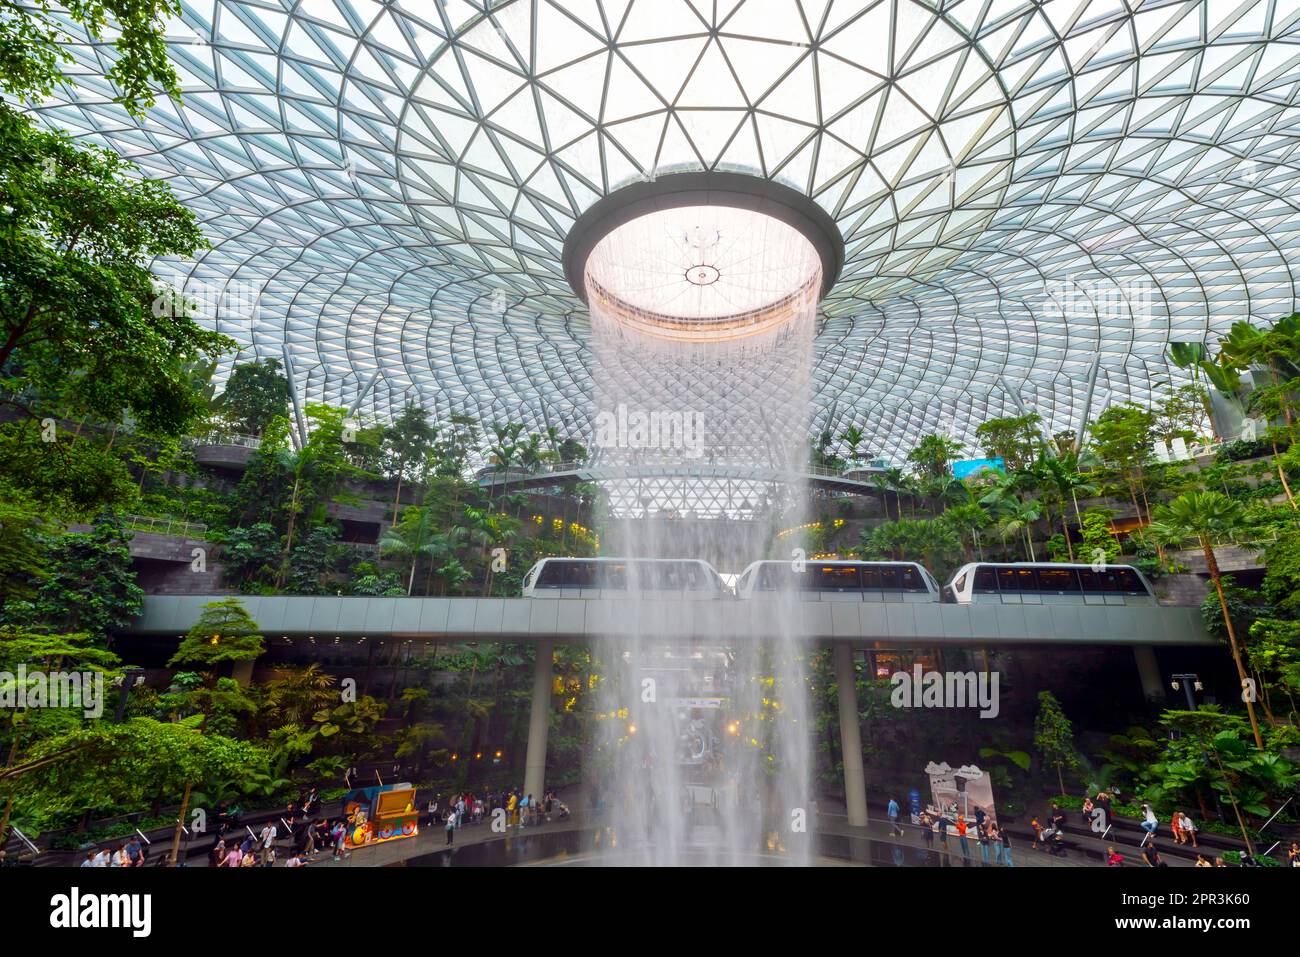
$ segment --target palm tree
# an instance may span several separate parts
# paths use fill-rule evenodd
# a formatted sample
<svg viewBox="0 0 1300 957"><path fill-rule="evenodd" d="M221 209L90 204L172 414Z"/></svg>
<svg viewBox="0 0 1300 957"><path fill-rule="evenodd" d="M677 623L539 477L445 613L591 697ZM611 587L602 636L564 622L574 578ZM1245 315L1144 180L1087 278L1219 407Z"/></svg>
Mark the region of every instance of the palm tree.
<svg viewBox="0 0 1300 957"><path fill-rule="evenodd" d="M997 526L998 531L1003 540L1017 534L1023 535L1030 562L1036 562L1036 557L1032 542L1031 530L1034 524L1042 515L1041 504L1036 500L1021 501L1016 499L1003 505Z"/></svg>
<svg viewBox="0 0 1300 957"><path fill-rule="evenodd" d="M381 554L410 558L411 564L408 579L408 597L412 594L415 574L420 556L430 553L430 548L438 533L431 507L408 506L402 514L400 521L386 529L380 538L378 544Z"/></svg>
<svg viewBox="0 0 1300 957"><path fill-rule="evenodd" d="M1214 549L1215 540L1234 537L1247 527L1245 512L1239 503L1216 491L1186 493L1156 509L1155 520L1148 528L1154 538L1163 544L1176 546L1194 537L1201 546L1218 598L1233 657L1244 692L1250 686L1225 598L1220 571ZM1253 704L1253 695L1243 693L1257 748L1264 747Z"/></svg>
<svg viewBox="0 0 1300 957"><path fill-rule="evenodd" d="M900 468L890 467L883 471L882 480L885 487L894 492L898 520L902 521L901 502L901 495L906 483L906 476Z"/></svg>
<svg viewBox="0 0 1300 957"><path fill-rule="evenodd" d="M1041 456L1032 470L1041 487L1054 492L1059 511L1062 531L1064 535L1070 560L1075 561L1070 533L1065 514L1065 500L1068 495L1073 504L1077 524L1082 524L1076 496L1081 492L1086 496L1095 493L1096 487L1078 471L1078 455L1072 453L1063 457Z"/></svg>
<svg viewBox="0 0 1300 957"><path fill-rule="evenodd" d="M305 724L310 716L338 700L338 693L333 687L337 680L334 676L322 671L319 663L314 662L304 668L294 669L276 678L265 685L267 711L277 724Z"/></svg>
<svg viewBox="0 0 1300 957"><path fill-rule="evenodd" d="M850 425L840 434L840 439L847 447L849 465L856 464L859 459L858 448L865 439L865 432L856 425Z"/></svg>
<svg viewBox="0 0 1300 957"><path fill-rule="evenodd" d="M983 561L982 545L979 532L990 524L991 518L987 510L973 500L962 504L951 506L944 511L942 519L956 529L961 537L967 560L971 559L970 541L974 544L980 560Z"/></svg>

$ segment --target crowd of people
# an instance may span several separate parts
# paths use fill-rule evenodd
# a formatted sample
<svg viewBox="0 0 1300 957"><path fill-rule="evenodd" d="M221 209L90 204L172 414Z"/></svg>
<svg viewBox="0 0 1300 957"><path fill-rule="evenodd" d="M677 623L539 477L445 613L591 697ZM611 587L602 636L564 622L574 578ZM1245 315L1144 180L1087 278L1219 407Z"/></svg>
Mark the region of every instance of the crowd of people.
<svg viewBox="0 0 1300 957"><path fill-rule="evenodd" d="M139 837L133 836L129 840L120 844L116 850L105 848L98 848L90 850L80 865L82 867L139 867L147 865L148 847L140 842Z"/></svg>
<svg viewBox="0 0 1300 957"><path fill-rule="evenodd" d="M977 806L970 818L953 810L947 812L925 811L913 820L919 828L927 850L933 849L937 838L940 850L947 853L953 836L964 861L974 860L973 845L978 848L980 864L1013 866L1011 834ZM1068 846L1064 837L1068 814L1054 802L1045 814L1032 817L1029 823L1031 833L1030 850L1045 852L1054 857L1068 857ZM1101 790L1094 796L1085 796L1081 811L1084 826L1090 833L1103 838L1109 835L1112 824L1111 810L1116 794ZM1144 833L1137 852L1141 863L1149 867L1166 867L1156 837L1162 823L1149 804L1142 804L1139 825ZM1169 831L1175 845L1199 849L1197 825L1190 815L1179 808L1170 817ZM898 801L890 797L886 809L891 835L902 837L906 833L900 822ZM1112 845L1107 845L1104 862L1109 867L1126 866L1128 859ZM1195 867L1221 867L1230 866L1222 855L1212 858L1198 852ZM1300 844L1291 842L1287 860L1293 867L1300 867ZM1239 859L1243 866L1257 866L1259 861L1244 851Z"/></svg>
<svg viewBox="0 0 1300 957"><path fill-rule="evenodd" d="M517 787L478 794L471 792L455 794L444 803L441 795L435 795L425 806L421 824L430 827L441 824L446 834L446 845L453 845L455 832L463 826L479 824L486 820L499 820L505 828L519 828L534 827L552 820L567 820L571 813L553 789L549 789L539 799Z"/></svg>

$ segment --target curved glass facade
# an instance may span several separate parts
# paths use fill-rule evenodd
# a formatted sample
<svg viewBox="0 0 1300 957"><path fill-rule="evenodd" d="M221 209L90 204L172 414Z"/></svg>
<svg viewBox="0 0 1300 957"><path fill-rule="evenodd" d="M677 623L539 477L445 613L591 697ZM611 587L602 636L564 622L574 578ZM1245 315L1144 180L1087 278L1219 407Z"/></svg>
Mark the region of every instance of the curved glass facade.
<svg viewBox="0 0 1300 957"><path fill-rule="evenodd" d="M1165 360L1169 341L1201 341L1243 318L1276 319L1296 306L1289 260L1297 254L1296 155L1300 6L1295 0L1140 2L1129 0L506 0L482 3L351 0L193 0L168 30L185 102L162 101L138 122L112 103L104 73L114 49L104 43L73 48L78 82L38 108L46 121L116 150L169 183L201 219L213 246L197 263L158 263L158 270L209 304L207 318L252 354L289 355L306 398L349 404L377 374L360 409L381 416L406 403L588 434L591 321L560 265L567 231L587 207L624 185L690 170L736 171L777 181L808 196L833 217L846 247L843 271L821 307L813 347L814 429L863 426L869 452L897 458L923 432L942 430L966 439L984 418L1033 408L1053 430L1077 427L1089 371L1098 356L1098 402L1139 399L1179 374Z"/></svg>

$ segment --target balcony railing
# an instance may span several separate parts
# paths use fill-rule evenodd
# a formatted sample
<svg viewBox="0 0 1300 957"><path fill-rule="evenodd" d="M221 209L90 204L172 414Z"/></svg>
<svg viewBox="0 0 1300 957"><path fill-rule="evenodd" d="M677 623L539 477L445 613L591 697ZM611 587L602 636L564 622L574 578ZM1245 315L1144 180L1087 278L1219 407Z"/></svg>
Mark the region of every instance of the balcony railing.
<svg viewBox="0 0 1300 957"><path fill-rule="evenodd" d="M122 516L122 525L130 530L156 534L198 539L206 538L208 527L204 524L174 519L135 515Z"/></svg>
<svg viewBox="0 0 1300 957"><path fill-rule="evenodd" d="M261 439L258 437L232 433L214 432L195 437L191 440L193 445L216 445L233 446L254 449L260 448Z"/></svg>

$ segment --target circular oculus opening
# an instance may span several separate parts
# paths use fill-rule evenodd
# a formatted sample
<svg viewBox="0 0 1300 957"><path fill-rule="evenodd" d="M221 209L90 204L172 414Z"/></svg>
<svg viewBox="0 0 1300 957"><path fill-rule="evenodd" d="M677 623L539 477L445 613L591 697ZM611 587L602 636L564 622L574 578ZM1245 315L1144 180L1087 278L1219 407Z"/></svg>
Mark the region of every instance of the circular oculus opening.
<svg viewBox="0 0 1300 957"><path fill-rule="evenodd" d="M618 225L598 241L585 262L585 286L592 309L626 327L664 338L698 340L732 340L763 332L805 315L816 305L822 282L822 258L807 237L792 225L755 209L704 205L652 210Z"/></svg>

